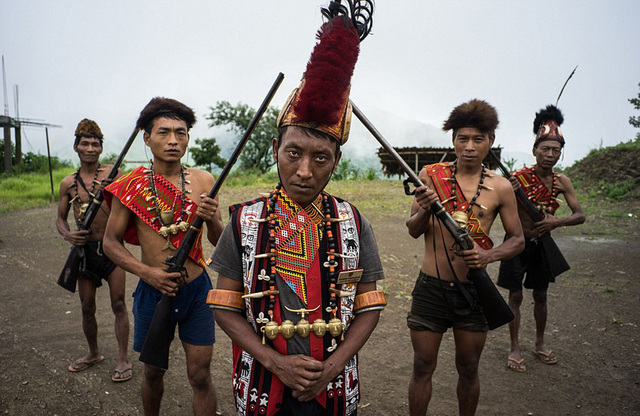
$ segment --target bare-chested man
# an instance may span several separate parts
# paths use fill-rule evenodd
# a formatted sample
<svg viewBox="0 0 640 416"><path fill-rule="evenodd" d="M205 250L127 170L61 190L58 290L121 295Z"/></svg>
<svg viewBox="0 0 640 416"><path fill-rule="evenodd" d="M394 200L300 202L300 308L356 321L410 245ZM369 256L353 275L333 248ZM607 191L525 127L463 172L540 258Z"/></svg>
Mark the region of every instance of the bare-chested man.
<svg viewBox="0 0 640 416"><path fill-rule="evenodd" d="M72 206L76 224L83 223L86 210L97 191L105 185L111 166L100 166L99 158L103 150L103 135L97 123L88 119L84 119L78 124L75 134L74 151L79 155L80 167L77 172L64 178L60 186L58 212L56 223L57 229L64 239L72 244L83 247L84 254L77 283L82 310L82 328L89 347L89 353L70 364L68 370L74 372L82 371L104 360L104 356L100 354L97 339L98 325L95 317L96 309L96 288L101 286L103 279L108 281L112 308L115 318L115 333L118 344L119 358L111 379L116 382L126 381L132 378L132 366L129 362L127 353L129 332L129 323L125 300L125 272L114 264L104 253L101 245L109 213L106 204L102 204L89 230L71 231L68 222L68 215Z"/></svg>
<svg viewBox="0 0 640 416"><path fill-rule="evenodd" d="M174 296L172 317L179 330L179 336L186 354L188 380L194 392L193 409L195 415L214 415L216 408L216 397L210 374L210 365L215 338L213 313L206 303L206 296L212 285L207 273L202 251L201 235L194 245L184 266L187 272L186 279L179 273L168 273L164 262L180 244L197 214L206 224L208 240L215 246L223 229L217 201L207 196L214 184L214 179L208 172L183 166L180 162L186 151L189 139L189 131L195 122L195 116L192 109L175 100L166 98L153 98L141 113L136 126L144 130L144 142L151 150L153 157L151 168L139 167L107 187L107 200L112 203L112 212L105 234L105 250L114 262L124 269L140 277L134 296L134 351L141 351L157 304L162 295ZM145 363L142 387L144 415L158 415L164 388L164 370ZM141 260L136 259L123 244L123 240L141 246Z"/></svg>
<svg viewBox="0 0 640 416"><path fill-rule="evenodd" d="M420 273L414 290L411 311L407 319L414 350L414 364L409 386L409 406L411 415L425 415L432 393L432 376L436 367L438 352L443 335L449 327L453 328L456 348L455 359L459 377L457 388L460 415L474 415L477 407L480 389L478 367L488 328L474 285L467 278L468 269L484 268L490 263L512 257L522 250L524 243L513 190L509 181L488 171L482 163L494 141L498 119L496 110L485 101L472 100L455 108L442 126L445 131L452 130L452 140L457 158L456 162L427 165L418 175L425 185L416 189L416 195L407 224L410 235L415 238L424 235L425 249ZM454 241L430 210L431 204L439 198L449 213L459 212L453 218L464 217L476 246L471 250L461 251L452 250ZM488 234L498 213L508 238L500 245L494 248Z"/></svg>
<svg viewBox="0 0 640 416"><path fill-rule="evenodd" d="M536 338L533 352L544 364L555 364L558 360L556 353L545 345L544 339L547 317L547 292L550 282L554 282L555 278L547 266L545 254L538 245L538 237L562 226L578 225L584 223L585 217L570 179L564 175L554 172L553 168L559 160L565 142L559 127L564 119L562 113L554 106L550 105L537 113L534 122L534 132L536 136L533 148L533 154L536 158L536 165L524 168L514 173L511 180L515 188L520 187L543 215L542 221L534 223L532 219L522 205L518 204L520 217L526 241L525 250L513 259L501 262L498 285L509 290L509 305L516 317L509 325L511 340L511 349L507 364L508 368L518 372L526 372L526 367L518 339L520 323L520 308L523 298L522 287L533 290L532 295L534 302L534 317L536 325ZM557 197L562 194L572 214L564 218L559 218L554 215L559 206Z"/></svg>

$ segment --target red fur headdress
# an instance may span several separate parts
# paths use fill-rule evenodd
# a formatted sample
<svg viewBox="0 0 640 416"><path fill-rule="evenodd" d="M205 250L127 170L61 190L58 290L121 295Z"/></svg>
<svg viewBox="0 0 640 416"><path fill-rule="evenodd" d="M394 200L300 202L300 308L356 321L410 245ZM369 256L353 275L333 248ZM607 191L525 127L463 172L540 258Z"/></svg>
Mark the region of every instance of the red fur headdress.
<svg viewBox="0 0 640 416"><path fill-rule="evenodd" d="M560 129L560 125L564 122L564 118L560 110L556 107L552 105L550 105L536 113L533 126L533 131L536 135L534 146L535 148L541 141L552 140L557 141L564 147L565 141L563 135Z"/></svg>
<svg viewBox="0 0 640 416"><path fill-rule="evenodd" d="M282 110L278 118L278 127L291 126L306 127L326 133L337 140L340 144L344 144L348 139L351 117L351 106L349 102L350 83L358 56L360 39L350 20L344 16L339 15L326 22L317 33L318 42L315 47L310 58L300 86L293 91Z"/></svg>

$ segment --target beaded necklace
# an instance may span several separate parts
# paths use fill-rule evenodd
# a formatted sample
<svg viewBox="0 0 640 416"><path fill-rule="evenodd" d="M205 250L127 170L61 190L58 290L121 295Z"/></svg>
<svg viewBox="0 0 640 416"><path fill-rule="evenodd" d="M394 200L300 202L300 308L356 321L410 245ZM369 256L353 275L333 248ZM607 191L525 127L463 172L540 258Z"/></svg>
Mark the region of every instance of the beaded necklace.
<svg viewBox="0 0 640 416"><path fill-rule="evenodd" d="M301 314L302 318L296 326L288 320L279 325L273 321L274 316L275 298L279 293L276 287L276 260L277 256L276 239L276 224L277 220L276 207L282 186L280 182L269 196L266 221L268 222L269 236L269 253L261 257L269 257L269 291L263 293L270 296L267 311L269 319L262 328L262 332L266 333L267 337L273 340L279 334L283 334L287 340L292 337L295 330L303 339L311 332L320 337L327 331L334 337L340 335L345 327L337 316L337 298L342 292L336 288L338 263L335 258L341 256L336 251L336 244L331 225L334 220L330 215L330 207L329 196L323 191L321 195L324 210L323 214L324 218L323 227L326 234L328 261L323 265L329 268L328 276L330 299L326 311L334 317L327 323L321 320L316 320L312 325L304 318L305 314L315 310L304 309L296 311L290 310ZM312 201L310 209L319 211ZM244 297L254 297L249 294Z"/></svg>
<svg viewBox="0 0 640 416"><path fill-rule="evenodd" d="M559 190L557 183L557 174L552 169L552 179L551 196L551 200L558 201L557 194L558 196ZM531 198L531 201L536 205L539 210L547 212L551 212L550 201L544 202L539 202L534 194ZM531 173L535 181L536 179L546 187L539 176L536 173L536 165L532 165L531 169Z"/></svg>
<svg viewBox="0 0 640 416"><path fill-rule="evenodd" d="M175 198L171 210L161 210L158 201L158 194L155 182L155 173L153 169L153 162L151 162L151 166L149 170L150 180L150 189L153 195L146 200L153 199L154 206L149 209L155 209L157 220L160 222L161 226L158 232L162 237L167 239L167 243L162 250L171 249L175 250L175 248L170 242L170 235L176 235L178 231L185 232L189 229L189 224L184 216L186 209L186 184L184 166L181 166L180 173L180 185L181 197L180 214L177 220L173 221L175 213L174 211L176 203Z"/></svg>
<svg viewBox="0 0 640 416"><path fill-rule="evenodd" d="M484 188L491 189L483 184L486 176L486 167L482 163L482 170L480 179L476 193L469 203L465 211L459 211L464 213L462 215L457 213L457 182L456 178L457 166L457 160L453 162L452 169L451 183L452 187L452 195L451 199L453 204L453 218L464 226L468 225L468 217L473 205L477 205L483 209L487 208L476 203L476 201L480 195L482 189Z"/></svg>
<svg viewBox="0 0 640 416"><path fill-rule="evenodd" d="M74 177L74 181L73 186L75 190L75 196L70 200L69 204L71 204L77 200L79 205L79 211L80 215L78 223L82 223L84 219L87 209L90 203L91 199L95 197L95 189L96 185L101 183L97 179L100 171L102 171L101 165L98 162L98 166L94 174L94 177L91 183L91 188L89 191L86 187L80 175L80 167L77 171ZM87 202L83 202L79 194L78 189L78 182L82 187L88 194L88 198Z"/></svg>

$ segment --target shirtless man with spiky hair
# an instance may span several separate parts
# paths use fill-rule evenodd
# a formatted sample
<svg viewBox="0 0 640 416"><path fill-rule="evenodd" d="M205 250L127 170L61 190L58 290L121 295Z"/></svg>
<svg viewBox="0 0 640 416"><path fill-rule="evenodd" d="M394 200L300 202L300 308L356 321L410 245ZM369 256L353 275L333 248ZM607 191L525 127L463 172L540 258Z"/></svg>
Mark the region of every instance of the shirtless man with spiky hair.
<svg viewBox="0 0 640 416"><path fill-rule="evenodd" d="M136 127L144 130L144 142L151 149L153 160L150 168L138 167L107 187L105 198L111 205L112 211L105 234L105 250L117 265L141 278L134 293L134 351L142 350L158 302L164 294L173 297L172 315L173 329L178 326L180 339L186 356L188 378L193 391L193 411L195 415L213 415L216 410L216 397L210 374L210 366L215 338L213 313L206 303L207 292L212 286L202 252L201 233L197 237L184 265L185 273L168 273L165 261L179 247L196 216L202 218L206 225L208 240L215 246L223 229L217 200L207 197L214 184L214 178L206 171L185 167L181 163L189 141L189 131L195 122L194 110L175 100L157 97L151 100L140 114ZM164 388L164 369L145 363L142 385L144 415L158 415ZM124 245L123 241L141 246L141 260L136 259Z"/></svg>
<svg viewBox="0 0 640 416"><path fill-rule="evenodd" d="M443 130L452 130L452 139L457 161L426 166L418 175L425 186L417 188L410 216L406 224L412 237L417 238L424 234L425 249L420 273L414 289L412 307L407 319L414 351L413 371L409 386L409 407L411 415L425 415L432 395L432 376L436 368L438 352L443 335L449 327L453 328L456 349L455 358L459 378L457 388L460 415L475 415L480 391L478 365L485 342L488 326L474 286L466 277L470 269L483 269L490 263L510 258L522 250L524 243L513 190L509 181L488 171L482 163L494 142L498 119L496 109L483 100L472 100L456 107L444 123ZM455 220L464 223L475 243L473 249L464 251L452 250L455 241L433 214L430 207L438 199ZM491 226L499 213L507 238L505 242L495 247L488 236Z"/></svg>

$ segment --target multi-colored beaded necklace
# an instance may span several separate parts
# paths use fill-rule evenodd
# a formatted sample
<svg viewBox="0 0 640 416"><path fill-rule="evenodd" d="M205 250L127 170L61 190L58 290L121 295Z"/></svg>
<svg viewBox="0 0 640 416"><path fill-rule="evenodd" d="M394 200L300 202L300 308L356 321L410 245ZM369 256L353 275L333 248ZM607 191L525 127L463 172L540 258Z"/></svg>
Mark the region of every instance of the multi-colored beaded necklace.
<svg viewBox="0 0 640 416"><path fill-rule="evenodd" d="M181 166L180 175L180 186L181 196L180 215L174 222L176 199L174 199L172 208L169 210L161 210L158 201L158 193L155 181L155 173L153 169L153 162L151 162L151 166L149 170L150 180L150 189L153 196L146 199L153 199L154 205L148 209L155 209L157 220L160 222L161 226L158 232L162 237L167 239L167 245L162 249L165 250L169 248L175 250L175 248L170 242L170 235L174 235L179 232L186 232L189 228L189 224L186 220L186 193L188 192L186 189L185 171L184 166Z"/></svg>
<svg viewBox="0 0 640 416"><path fill-rule="evenodd" d="M80 215L79 218L78 223L82 223L88 207L91 201L91 199L95 197L95 191L96 185L101 184L98 180L99 172L103 170L98 162L98 164L93 179L91 183L91 188L92 189L88 190L82 179L80 175L80 167L77 171L74 178L73 186L75 190L75 196L70 200L69 204L71 204L76 200L79 205L79 211ZM78 189L78 183L88 194L88 200L85 202L83 202L79 194Z"/></svg>
<svg viewBox="0 0 640 416"><path fill-rule="evenodd" d="M256 258L269 257L269 279L263 279L269 281L269 290L263 294L269 296L267 312L269 318L262 330L270 339L274 339L278 334L283 334L287 340L296 332L302 337L306 337L311 332L321 337L328 330L333 337L341 334L344 328L343 324L337 317L337 298L342 292L336 288L337 282L337 271L338 263L335 258L341 256L336 250L336 243L331 224L335 219L331 219L329 196L323 191L321 195L323 206L323 228L326 235L328 261L323 265L329 268L328 276L330 299L326 312L331 313L333 317L328 323L315 321L311 325L304 319L304 315L314 310L309 310L291 311L301 313L302 318L297 325L287 321L279 325L273 320L276 297L279 293L276 286L276 267L277 263L276 230L278 217L276 211L276 207L283 184L279 183L273 192L269 195L266 220L268 224L269 234L269 252L264 255L257 255ZM312 218L321 212L313 201L305 210ZM257 297L249 294L244 297Z"/></svg>
<svg viewBox="0 0 640 416"><path fill-rule="evenodd" d="M551 201L539 201L534 194L530 199L536 206L540 211L551 212L554 208L550 207ZM559 188L557 185L557 180L558 176L556 172L552 171L552 175L551 200L558 202L559 201L557 197L559 192ZM531 174L534 179L538 181L545 186L540 177L536 173L536 165L532 165L531 170Z"/></svg>

